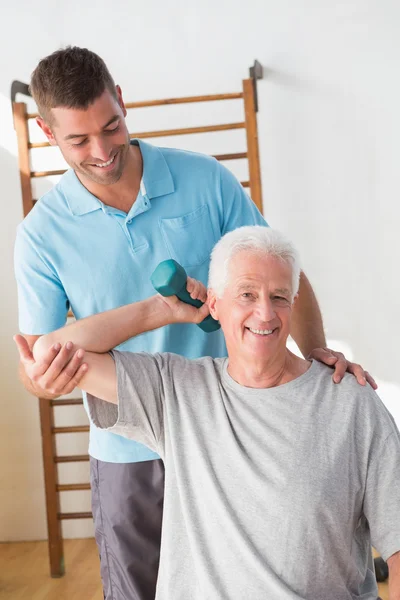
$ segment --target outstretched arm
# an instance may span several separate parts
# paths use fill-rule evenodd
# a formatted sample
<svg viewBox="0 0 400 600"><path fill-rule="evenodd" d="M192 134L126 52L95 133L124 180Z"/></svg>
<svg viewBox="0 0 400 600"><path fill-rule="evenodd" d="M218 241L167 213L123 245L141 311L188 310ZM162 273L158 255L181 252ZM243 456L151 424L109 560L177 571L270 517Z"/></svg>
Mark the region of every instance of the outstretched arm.
<svg viewBox="0 0 400 600"><path fill-rule="evenodd" d="M145 300L82 319L41 337L34 344L31 357L27 354L26 341L22 336L14 336L22 357L26 354L26 360L39 362L52 346L58 353L63 349L75 354L66 369L74 367L74 360L80 360L85 352L85 362L81 368L84 374L79 383L79 387L93 395L111 402L117 403L116 379L114 362L108 351L132 337L168 324L183 322L200 323L209 313L206 303L199 309L179 301L176 297L165 300L158 295ZM188 289L195 298L204 299L204 291L200 290L198 282L188 280Z"/></svg>
<svg viewBox="0 0 400 600"><path fill-rule="evenodd" d="M172 316L165 309L165 302L158 296L154 296L145 300L127 305L78 320L66 326L39 338L33 347L33 354L36 360L54 344L63 345L71 341L76 347L83 348L87 351L97 353L105 353L127 340L140 334L160 327L172 322Z"/></svg>

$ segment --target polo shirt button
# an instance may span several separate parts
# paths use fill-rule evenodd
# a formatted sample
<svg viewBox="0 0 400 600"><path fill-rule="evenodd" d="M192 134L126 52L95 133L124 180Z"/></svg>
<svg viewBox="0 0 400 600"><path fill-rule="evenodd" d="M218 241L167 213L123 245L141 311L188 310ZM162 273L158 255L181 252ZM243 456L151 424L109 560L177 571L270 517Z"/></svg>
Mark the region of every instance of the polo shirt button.
<svg viewBox="0 0 400 600"><path fill-rule="evenodd" d="M129 219L127 222L127 224L131 224L132 220L133 219Z"/></svg>

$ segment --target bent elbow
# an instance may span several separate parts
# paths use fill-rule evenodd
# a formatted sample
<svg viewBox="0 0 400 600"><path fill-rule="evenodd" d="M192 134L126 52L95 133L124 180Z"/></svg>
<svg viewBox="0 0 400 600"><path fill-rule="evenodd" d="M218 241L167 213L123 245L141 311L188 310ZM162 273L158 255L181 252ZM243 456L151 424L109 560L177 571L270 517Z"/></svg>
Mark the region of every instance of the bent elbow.
<svg viewBox="0 0 400 600"><path fill-rule="evenodd" d="M51 333L49 334L43 335L38 338L34 344L32 348L32 353L34 358L36 362L40 361L56 341Z"/></svg>

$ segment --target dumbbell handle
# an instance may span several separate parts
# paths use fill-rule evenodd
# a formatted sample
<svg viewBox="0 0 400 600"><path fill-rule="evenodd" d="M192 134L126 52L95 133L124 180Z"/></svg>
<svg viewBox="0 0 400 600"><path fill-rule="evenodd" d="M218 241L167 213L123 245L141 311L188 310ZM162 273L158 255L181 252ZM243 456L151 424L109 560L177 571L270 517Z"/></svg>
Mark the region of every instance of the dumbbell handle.
<svg viewBox="0 0 400 600"><path fill-rule="evenodd" d="M180 300L197 308L201 307L203 303L199 300L196 300L192 298L186 288L187 275L183 267L171 258L160 263L152 274L151 279L153 286L157 292L166 297L176 295ZM220 327L220 323L208 315L198 326L204 331L208 333L218 330Z"/></svg>

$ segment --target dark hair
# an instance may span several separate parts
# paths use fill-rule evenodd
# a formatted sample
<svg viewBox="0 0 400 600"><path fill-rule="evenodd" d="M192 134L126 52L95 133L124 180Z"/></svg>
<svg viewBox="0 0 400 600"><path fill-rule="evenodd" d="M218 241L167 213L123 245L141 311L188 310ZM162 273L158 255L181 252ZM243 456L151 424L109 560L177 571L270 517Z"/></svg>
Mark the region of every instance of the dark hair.
<svg viewBox="0 0 400 600"><path fill-rule="evenodd" d="M103 60L95 53L85 48L69 47L58 50L41 60L31 76L30 91L38 107L39 113L46 122L51 122L51 108L60 107L86 109L107 89L116 97L116 89L114 81Z"/></svg>

